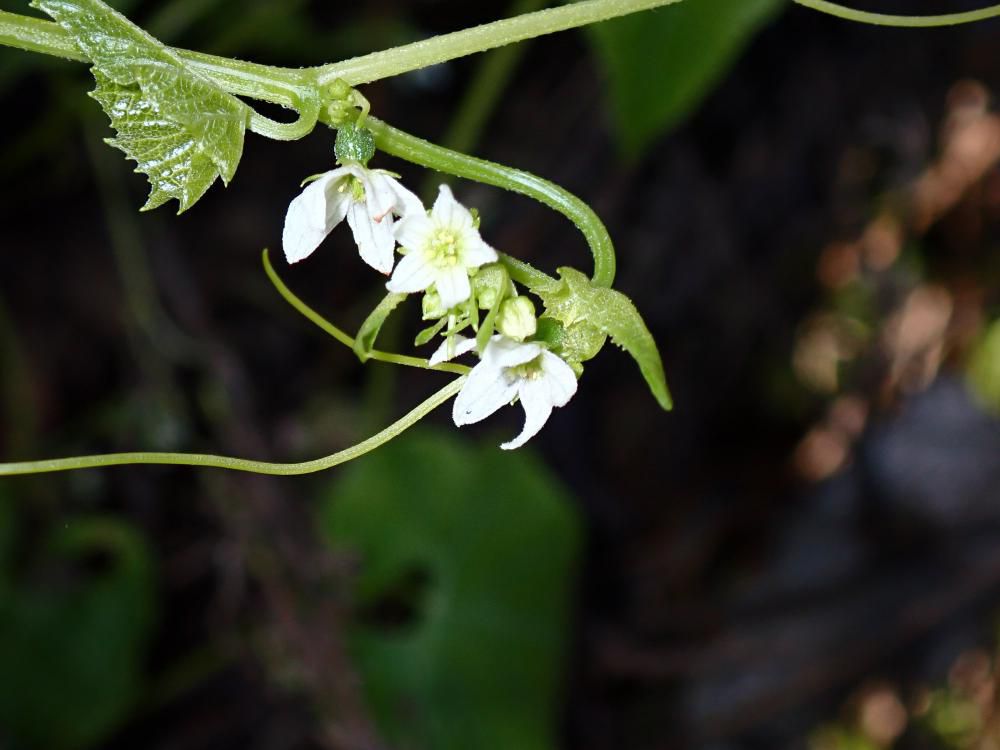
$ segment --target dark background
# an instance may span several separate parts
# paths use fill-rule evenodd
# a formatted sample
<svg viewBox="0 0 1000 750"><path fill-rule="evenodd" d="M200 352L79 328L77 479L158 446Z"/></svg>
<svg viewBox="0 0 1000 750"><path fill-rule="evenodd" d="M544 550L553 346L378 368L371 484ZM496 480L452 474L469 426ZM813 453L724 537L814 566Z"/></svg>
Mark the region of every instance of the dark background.
<svg viewBox="0 0 1000 750"><path fill-rule="evenodd" d="M759 34L695 112L636 159L621 159L600 63L578 31L531 42L473 152L539 174L576 192L604 218L620 252L617 288L632 297L660 345L677 408L661 414L629 357L611 346L588 365L577 396L530 445L570 494L585 535L575 575L556 726L559 746L576 748L987 747L993 703L992 655L1000 575L1000 428L968 385L970 374L988 392L991 358L981 342L997 312L1000 226L1000 118L992 112L1000 78L998 22L926 31L867 28L792 6ZM287 460L321 455L361 439L431 393L441 377L360 363L289 310L267 283L257 254L279 246L283 213L303 177L332 167L332 133L322 128L294 145L249 135L238 175L177 218L169 207L138 215L146 185L101 139L108 134L84 67L10 51L1 58L0 351L0 457L11 460L133 449L195 450ZM349 591L362 563L330 553L311 522L309 508L341 469L319 477L271 479L181 468L129 468L3 481L0 490L17 519L11 576L59 591L108 568L100 553L52 564L42 540L69 517L97 513L129 525L147 544L152 565L148 639L135 656L142 674L127 705L90 744L110 748L394 747L369 708L347 634L363 615ZM171 44L284 65L315 64L500 17L506 6L497 2L229 3L158 33ZM574 227L540 205L481 186L455 182L460 200L480 208L486 241L544 268L591 265ZM324 314L353 331L380 296L381 285L337 231L307 264L277 267L292 288ZM363 88L379 118L432 140L442 137L475 71L475 62L464 60ZM458 436L493 445L518 430L518 409ZM878 10L914 13L954 9L931 2L883 2ZM148 25L164 4L139 1L128 8L130 18ZM0 730L0 747L34 747L18 730ZM434 177L385 158L414 187ZM390 338L407 351L414 310ZM420 616L410 594L390 619ZM455 433L444 408L427 420ZM72 612L53 633L74 631Z"/></svg>

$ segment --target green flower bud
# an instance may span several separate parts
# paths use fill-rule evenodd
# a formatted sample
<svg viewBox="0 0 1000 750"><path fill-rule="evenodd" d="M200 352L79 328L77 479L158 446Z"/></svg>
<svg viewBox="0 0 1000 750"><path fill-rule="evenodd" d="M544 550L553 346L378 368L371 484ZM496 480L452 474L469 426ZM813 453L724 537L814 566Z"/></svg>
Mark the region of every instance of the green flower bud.
<svg viewBox="0 0 1000 750"><path fill-rule="evenodd" d="M521 341L535 334L537 327L537 322L534 305L527 296L519 296L504 301L500 306L496 324L497 329L503 334L511 338Z"/></svg>
<svg viewBox="0 0 1000 750"><path fill-rule="evenodd" d="M345 100L351 96L352 88L347 82L342 79L338 78L329 85L328 91L331 98Z"/></svg>
<svg viewBox="0 0 1000 750"><path fill-rule="evenodd" d="M337 131L335 147L336 160L341 163L357 162L365 166L375 153L375 143L373 134L368 129L348 123L341 126Z"/></svg>
<svg viewBox="0 0 1000 750"><path fill-rule="evenodd" d="M492 263L480 267L471 279L474 295L481 310L491 310L509 291L509 279L506 271L500 264Z"/></svg>
<svg viewBox="0 0 1000 750"><path fill-rule="evenodd" d="M425 320L438 319L447 314L448 310L442 304L440 296L435 290L429 290L424 295L422 299L422 318Z"/></svg>

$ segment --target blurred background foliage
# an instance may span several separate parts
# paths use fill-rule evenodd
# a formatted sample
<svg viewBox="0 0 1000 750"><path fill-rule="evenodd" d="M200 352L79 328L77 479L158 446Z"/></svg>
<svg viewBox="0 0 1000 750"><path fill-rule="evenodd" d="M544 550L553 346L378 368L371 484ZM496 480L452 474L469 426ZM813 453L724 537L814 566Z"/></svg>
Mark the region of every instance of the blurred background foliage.
<svg viewBox="0 0 1000 750"><path fill-rule="evenodd" d="M454 431L444 413L376 453L324 476L282 480L150 467L3 481L0 490L0 748L594 748L996 748L995 618L1000 589L1000 147L998 25L915 32L857 27L770 0L689 0L677 6L414 73L364 89L378 115L413 132L556 179L594 204L620 248L620 288L633 297L662 346L678 409L662 416L630 363L611 350L589 365L579 395L526 451L504 454L495 445L517 428L515 410L476 429ZM320 131L294 145L251 140L232 187L214 187L192 212L137 214L146 187L111 148L83 66L0 49L3 272L0 276L0 457L13 459L139 448L210 451L289 459L318 455L359 440L439 387L440 378L359 363L284 308L257 266L261 246L277 246L284 210L303 177L332 165L332 136ZM169 44L277 64L314 65L543 6L544 1L370 0L347 7L304 0L119 0L113 4ZM455 185L462 199L480 208L488 241L544 267L590 265L573 230L538 206L471 184ZM347 328L359 325L381 292L337 232L305 268L279 269L299 294ZM885 0L873 11L940 13L940 3ZM385 343L408 348L417 315L384 330ZM437 178L397 163L380 163L432 194ZM31 13L23 0L2 9Z"/></svg>
<svg viewBox="0 0 1000 750"><path fill-rule="evenodd" d="M419 431L345 471L321 502L321 523L335 548L356 556L364 571L357 582L357 597L365 613L350 635L370 700L391 745L445 748L486 747L555 748L558 695L579 540L578 523L567 492L533 456L500 452L490 445L467 446L450 434Z"/></svg>

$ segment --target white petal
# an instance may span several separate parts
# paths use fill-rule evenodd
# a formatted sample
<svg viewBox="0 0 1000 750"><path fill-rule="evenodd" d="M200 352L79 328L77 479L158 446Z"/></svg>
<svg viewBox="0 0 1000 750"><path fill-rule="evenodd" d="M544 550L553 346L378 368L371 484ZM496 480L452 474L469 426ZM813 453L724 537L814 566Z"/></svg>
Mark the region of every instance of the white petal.
<svg viewBox="0 0 1000 750"><path fill-rule="evenodd" d="M539 432L551 414L553 407L548 388L545 383L544 378L521 380L519 390L519 399L525 413L525 422L521 432L514 440L503 443L500 447L505 450L511 450L523 446L528 440Z"/></svg>
<svg viewBox="0 0 1000 750"><path fill-rule="evenodd" d="M363 183L367 181L371 172L367 168L356 162L349 162L340 168L342 172L349 174L362 181Z"/></svg>
<svg viewBox="0 0 1000 750"><path fill-rule="evenodd" d="M558 356L545 350L541 356L540 364L544 375L540 380L547 386L551 403L557 407L564 406L572 397L576 393L578 384L576 375L571 367Z"/></svg>
<svg viewBox="0 0 1000 750"><path fill-rule="evenodd" d="M386 181L387 185L393 192L395 197L394 206L394 212L398 215L402 217L408 216L412 214L426 216L426 210L418 196L403 186L398 180L387 176Z"/></svg>
<svg viewBox="0 0 1000 750"><path fill-rule="evenodd" d="M468 268L475 268L485 264L497 261L499 257L495 249L483 242L478 233L474 229L467 238L463 254L463 263Z"/></svg>
<svg viewBox="0 0 1000 750"><path fill-rule="evenodd" d="M512 367L530 362L542 353L542 349L537 343L522 343L501 334L496 334L489 341L483 353L483 360L497 368Z"/></svg>
<svg viewBox="0 0 1000 750"><path fill-rule="evenodd" d="M435 366L474 350L476 346L476 340L457 335L452 338L444 340L428 361L429 366Z"/></svg>
<svg viewBox="0 0 1000 750"><path fill-rule="evenodd" d="M377 224L387 219L391 222L391 215L395 206L396 196L388 182L390 178L383 174L367 171L362 181L365 188L365 201L369 215Z"/></svg>
<svg viewBox="0 0 1000 750"><path fill-rule="evenodd" d="M480 421L510 402L517 393L517 381L509 382L501 370L491 367L485 362L479 362L468 375L468 379L457 396L453 406L453 419L457 427Z"/></svg>
<svg viewBox="0 0 1000 750"><path fill-rule="evenodd" d="M431 210L431 218L438 227L446 227L461 232L472 229L474 224L470 211L456 201L448 185L441 184L439 188L439 194Z"/></svg>
<svg viewBox="0 0 1000 750"><path fill-rule="evenodd" d="M430 235L435 229L425 212L420 211L408 214L395 225L394 230L395 238L400 245L410 250L416 251L421 249L428 243Z"/></svg>
<svg viewBox="0 0 1000 750"><path fill-rule="evenodd" d="M385 287L390 291L400 293L407 293L420 291L425 289L435 282L436 276L434 267L426 262L424 255L421 251L413 251L407 255L397 264L390 280Z"/></svg>
<svg viewBox="0 0 1000 750"><path fill-rule="evenodd" d="M346 175L345 169L337 169L326 173L311 183L290 203L285 220L282 237L282 242L286 260L290 263L295 263L309 256L330 232L345 217L350 201L350 196L337 190L339 183Z"/></svg>
<svg viewBox="0 0 1000 750"><path fill-rule="evenodd" d="M461 264L444 269L440 269L436 272L435 287L440 297L442 306L446 308L450 308L468 299L471 295L471 287L467 271Z"/></svg>
<svg viewBox="0 0 1000 750"><path fill-rule="evenodd" d="M347 212L347 219L362 258L369 266L386 275L391 273L394 260L395 239L392 230L392 217L386 217L380 222L373 221L366 203L352 203Z"/></svg>

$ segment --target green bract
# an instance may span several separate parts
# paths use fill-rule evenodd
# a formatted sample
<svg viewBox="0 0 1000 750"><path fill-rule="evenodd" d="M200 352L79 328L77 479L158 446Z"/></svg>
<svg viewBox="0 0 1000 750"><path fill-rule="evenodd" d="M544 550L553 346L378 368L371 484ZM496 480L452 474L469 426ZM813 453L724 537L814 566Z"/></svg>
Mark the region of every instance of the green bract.
<svg viewBox="0 0 1000 750"><path fill-rule="evenodd" d="M225 184L233 177L241 156L245 128L251 109L189 66L174 52L99 0L33 0L32 5L51 16L72 35L78 47L92 61L97 87L91 95L102 105L118 135L108 141L137 163L137 171L147 174L152 189L143 210L153 209L171 199L176 199L182 212L195 203L219 176Z"/></svg>
<svg viewBox="0 0 1000 750"><path fill-rule="evenodd" d="M622 293L612 289L595 285L581 272L569 267L559 267L560 280L550 285L531 289L543 300L547 317L557 320L564 329L553 344L564 349L565 358L571 362L580 363L594 356L601 347L604 335L610 336L613 342L624 349L636 360L647 383L661 407L668 410L672 408L672 402L666 382L661 359L653 338L631 300Z"/></svg>

